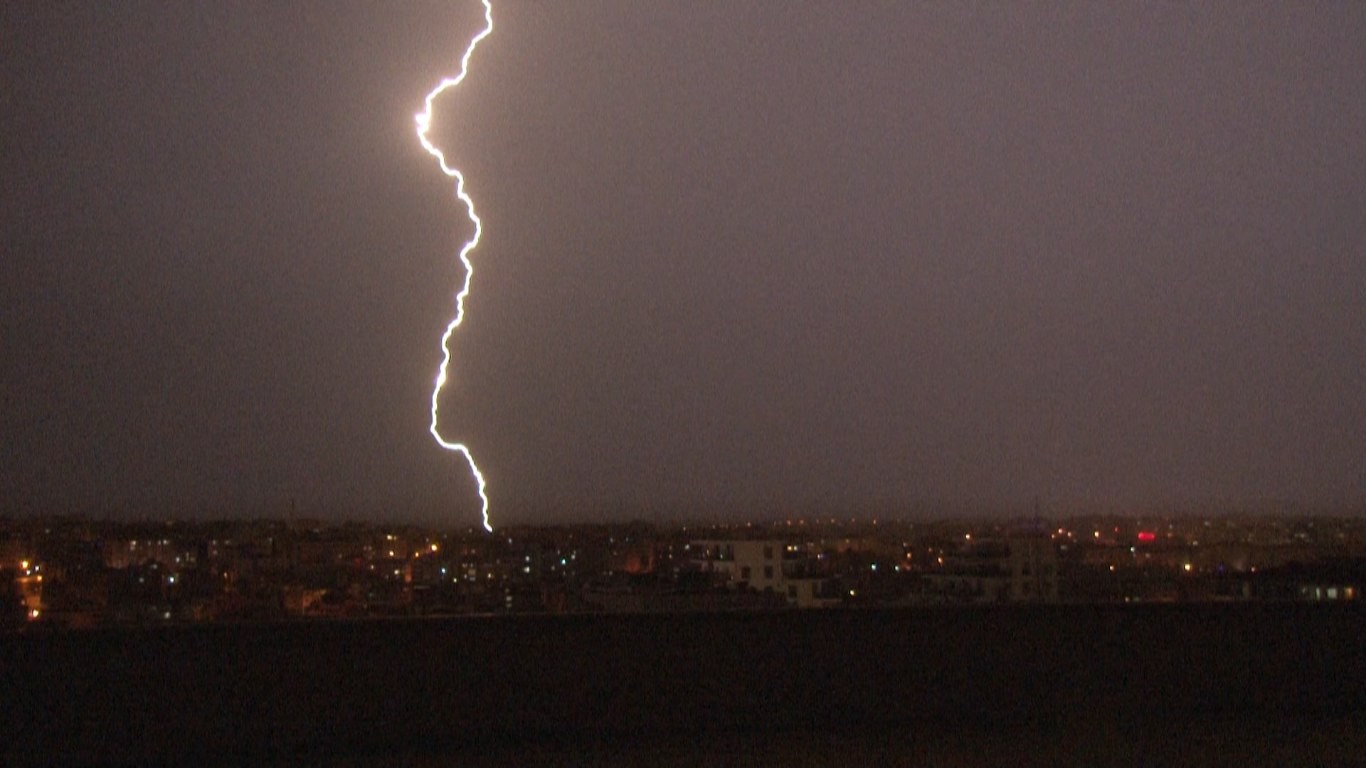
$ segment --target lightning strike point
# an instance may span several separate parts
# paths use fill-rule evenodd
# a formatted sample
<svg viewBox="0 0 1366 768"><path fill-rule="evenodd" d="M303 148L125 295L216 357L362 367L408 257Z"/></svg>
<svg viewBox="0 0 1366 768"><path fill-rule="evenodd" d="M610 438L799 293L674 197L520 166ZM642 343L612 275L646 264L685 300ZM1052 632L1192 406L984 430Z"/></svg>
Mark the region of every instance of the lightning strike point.
<svg viewBox="0 0 1366 768"><path fill-rule="evenodd" d="M447 90L460 84L466 77L470 58L478 44L493 31L491 0L482 0L485 24L482 30L472 38L460 60L460 68L456 76L443 78L426 96L423 111L415 115L417 135L424 150L436 159L442 172L448 177L455 180L455 197L464 204L468 217L474 226L474 235L460 248L458 256L465 270L464 280L455 297L455 313L441 337L442 359L435 380L431 398L429 431L439 446L449 451L460 453L464 458L476 483L481 505L483 526L489 533L493 531L489 517L489 505L485 481L467 445L445 439L439 430L439 402L441 393L447 382L451 359L450 341L455 331L463 321L465 300L470 290L473 267L469 255L478 246L482 233L482 223L475 211L474 202L465 189L465 179L459 170L449 165L443 152L429 138L435 99Z"/></svg>

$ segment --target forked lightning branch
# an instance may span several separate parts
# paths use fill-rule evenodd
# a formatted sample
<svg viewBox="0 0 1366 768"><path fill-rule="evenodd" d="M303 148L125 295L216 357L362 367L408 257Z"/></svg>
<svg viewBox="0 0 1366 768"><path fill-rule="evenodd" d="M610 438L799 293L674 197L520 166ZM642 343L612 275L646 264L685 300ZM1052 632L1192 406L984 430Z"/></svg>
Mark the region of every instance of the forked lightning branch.
<svg viewBox="0 0 1366 768"><path fill-rule="evenodd" d="M443 78L425 98L424 110L416 115L417 135L424 149L437 160L443 173L455 181L455 195L466 207L467 214L474 227L473 235L459 250L459 259L464 268L464 279L455 297L455 312L441 337L442 357L433 388L430 405L430 432L440 446L446 450L460 453L465 459L476 482L484 528L492 533L485 481L468 447L462 443L449 440L442 436L439 425L439 404L441 395L449 377L449 370L452 360L450 345L453 334L463 321L465 300L470 290L473 268L469 255L478 246L482 233L482 224L475 210L473 201L465 189L465 180L461 172L449 164L442 150L435 146L429 136L432 121L434 100L447 90L460 84L466 76L470 58L478 44L493 31L491 0L481 0L484 7L484 28L472 38L461 59L459 71L455 76Z"/></svg>

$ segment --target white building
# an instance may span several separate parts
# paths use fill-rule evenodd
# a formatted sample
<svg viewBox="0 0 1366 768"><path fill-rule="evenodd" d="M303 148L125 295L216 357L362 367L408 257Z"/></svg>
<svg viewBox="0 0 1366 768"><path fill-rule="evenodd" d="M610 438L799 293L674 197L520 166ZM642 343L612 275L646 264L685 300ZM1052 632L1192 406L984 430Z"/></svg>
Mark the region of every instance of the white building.
<svg viewBox="0 0 1366 768"><path fill-rule="evenodd" d="M724 575L726 582L734 588L761 591L785 592L782 562L784 543L778 540L701 540L688 544L689 561L704 572Z"/></svg>
<svg viewBox="0 0 1366 768"><path fill-rule="evenodd" d="M798 564L795 548L789 547L781 540L699 540L688 544L688 560L692 567L704 573L715 574L733 589L775 593L785 599L788 604L797 607L824 607L840 604L839 596L831 591L834 582L821 578L802 578L794 567Z"/></svg>

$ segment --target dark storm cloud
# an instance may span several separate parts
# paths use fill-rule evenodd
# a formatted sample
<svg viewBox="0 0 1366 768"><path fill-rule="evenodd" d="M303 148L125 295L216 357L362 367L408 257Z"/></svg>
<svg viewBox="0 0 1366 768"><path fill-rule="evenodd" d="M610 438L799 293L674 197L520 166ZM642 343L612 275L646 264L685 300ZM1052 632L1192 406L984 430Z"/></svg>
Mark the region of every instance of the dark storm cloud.
<svg viewBox="0 0 1366 768"><path fill-rule="evenodd" d="M542 520L642 507L745 513L756 509L901 507L936 500L1150 503L1214 497L1360 501L1366 493L1366 136L1366 15L1357 5L1209 4L1190 6L690 3L498 4L495 33L476 51L469 80L438 103L434 134L466 176L486 226L465 326L458 335L443 431L470 444L490 480L495 512ZM398 7L351 4L22 8L5 12L4 167L4 490L12 506L144 504L279 508L288 500L345 513L472 516L476 500L459 464L425 434L426 397L458 274L453 253L469 230L445 180L415 144L411 119L427 89L453 69L481 11L472 3Z"/></svg>

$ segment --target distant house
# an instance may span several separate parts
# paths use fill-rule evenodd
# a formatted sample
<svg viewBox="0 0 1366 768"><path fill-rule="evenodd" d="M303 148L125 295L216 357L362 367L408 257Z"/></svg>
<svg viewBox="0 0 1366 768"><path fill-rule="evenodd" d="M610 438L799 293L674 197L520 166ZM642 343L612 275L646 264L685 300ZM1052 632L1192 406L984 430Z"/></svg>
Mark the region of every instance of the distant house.
<svg viewBox="0 0 1366 768"><path fill-rule="evenodd" d="M733 589L775 594L792 606L805 608L838 605L841 601L833 579L799 577L796 556L782 540L694 540L687 546L688 568L712 575Z"/></svg>
<svg viewBox="0 0 1366 768"><path fill-rule="evenodd" d="M777 540L703 540L691 542L687 547L689 564L706 573L719 574L727 584L735 588L765 591L783 592L784 576L782 565L784 542Z"/></svg>
<svg viewBox="0 0 1366 768"><path fill-rule="evenodd" d="M955 553L945 556L942 569L925 574L930 592L950 601L990 603L1001 602L1058 602L1058 556L1052 541L1045 535L1017 535L1001 539L990 539L971 542Z"/></svg>
<svg viewBox="0 0 1366 768"><path fill-rule="evenodd" d="M1280 568L1264 570L1257 573L1251 585L1258 598L1269 600L1296 600L1312 602L1329 602L1361 600L1366 592L1366 558L1353 558L1328 558L1310 563L1292 563Z"/></svg>

